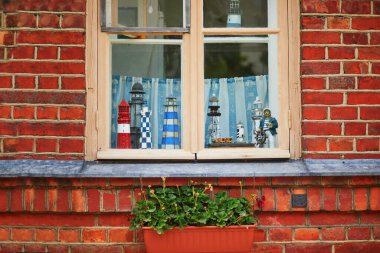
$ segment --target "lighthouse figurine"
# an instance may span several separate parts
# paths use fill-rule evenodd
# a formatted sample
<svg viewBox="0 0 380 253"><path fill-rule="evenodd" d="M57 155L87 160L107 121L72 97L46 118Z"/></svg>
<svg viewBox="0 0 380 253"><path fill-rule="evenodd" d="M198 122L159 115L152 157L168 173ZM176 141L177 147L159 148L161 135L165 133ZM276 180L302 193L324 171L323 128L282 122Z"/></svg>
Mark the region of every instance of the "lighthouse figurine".
<svg viewBox="0 0 380 253"><path fill-rule="evenodd" d="M139 143L141 135L140 129L141 121L141 112L144 102L144 95L145 93L143 87L141 83L136 82L132 86L130 93L131 95L131 99L129 103L130 104L131 118L131 145L133 149L137 149L140 147L140 143Z"/></svg>
<svg viewBox="0 0 380 253"><path fill-rule="evenodd" d="M211 122L209 128L210 137L209 140L209 144L211 144L217 139L221 137L220 128L220 127L219 123L221 114L219 111L220 106L218 104L219 101L217 97L216 96L213 96L209 99L209 103L207 116L211 117Z"/></svg>
<svg viewBox="0 0 380 253"><path fill-rule="evenodd" d="M255 143L257 147L260 145L256 139L255 137L257 132L259 131L260 123L261 118L262 120L263 114L263 103L261 99L257 96L253 104L252 118L253 122L252 133L252 142L254 145Z"/></svg>
<svg viewBox="0 0 380 253"><path fill-rule="evenodd" d="M141 149L152 149L152 143L150 127L150 122L151 110L150 112L147 106L144 106L141 111L141 128L140 133L141 131L141 136L140 141Z"/></svg>
<svg viewBox="0 0 380 253"><path fill-rule="evenodd" d="M229 6L227 22L227 27L241 27L241 16L240 5L240 1L238 0L229 0Z"/></svg>
<svg viewBox="0 0 380 253"><path fill-rule="evenodd" d="M237 125L237 134L236 143L245 143L244 136L244 126L240 121Z"/></svg>
<svg viewBox="0 0 380 253"><path fill-rule="evenodd" d="M167 97L166 98L166 102L164 106L164 119L161 148L164 149L179 149L180 147L179 132L179 127L177 107L178 107L175 96L169 96Z"/></svg>
<svg viewBox="0 0 380 253"><path fill-rule="evenodd" d="M130 108L128 103L123 99L119 105L118 119L117 144L117 148L120 149L130 149L131 147L130 132Z"/></svg>

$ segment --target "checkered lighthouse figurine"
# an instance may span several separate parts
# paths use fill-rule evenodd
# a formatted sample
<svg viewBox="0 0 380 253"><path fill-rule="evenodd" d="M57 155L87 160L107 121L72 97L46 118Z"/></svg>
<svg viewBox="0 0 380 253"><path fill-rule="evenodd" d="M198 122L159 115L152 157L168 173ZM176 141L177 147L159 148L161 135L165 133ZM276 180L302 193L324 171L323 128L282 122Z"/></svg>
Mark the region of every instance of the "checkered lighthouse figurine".
<svg viewBox="0 0 380 253"><path fill-rule="evenodd" d="M150 121L151 111L149 111L148 107L144 106L141 111L141 129L140 127L141 136L140 141L141 149L152 149L152 143L150 127Z"/></svg>
<svg viewBox="0 0 380 253"><path fill-rule="evenodd" d="M180 149L179 128L178 115L177 108L178 106L175 97L171 95L171 96L166 97L166 102L164 106L165 107L164 114L164 121L162 137L162 144L161 148L164 149Z"/></svg>

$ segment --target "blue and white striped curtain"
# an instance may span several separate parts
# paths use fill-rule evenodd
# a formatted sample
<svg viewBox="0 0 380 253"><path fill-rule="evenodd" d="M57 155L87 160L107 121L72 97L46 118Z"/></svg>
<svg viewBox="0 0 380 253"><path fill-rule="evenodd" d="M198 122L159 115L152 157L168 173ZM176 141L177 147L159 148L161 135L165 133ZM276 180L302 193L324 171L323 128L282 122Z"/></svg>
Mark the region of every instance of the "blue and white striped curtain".
<svg viewBox="0 0 380 253"><path fill-rule="evenodd" d="M245 127L245 142L252 143L252 131L253 123L251 118L252 114L253 104L257 96L259 96L263 102L263 107L268 107L268 75L263 76L255 76L213 79L205 79L205 95L204 112L208 111L209 100L212 96L216 96L219 99L220 113L221 111L220 122L221 137L232 137L234 142L236 140L236 126L240 121ZM205 114L205 144L207 144L210 137L210 133L207 130L210 123L210 118Z"/></svg>
<svg viewBox="0 0 380 253"><path fill-rule="evenodd" d="M207 130L211 120L207 116L207 112L210 98L214 95L219 98L220 111L222 115L220 119L221 137L233 137L234 141L236 140L236 124L240 122L245 126L245 142L252 142L252 124L251 115L255 99L258 95L263 102L264 107L268 107L268 75L263 76L254 76L216 79L205 79L205 99L204 103L205 121L205 144L209 138L209 134ZM139 82L143 85L144 91L146 92L144 98L149 109L152 110L151 125L153 148L161 148L161 144L164 113L164 104L167 96L174 95L177 99L179 118L179 124L181 124L181 79L171 79L149 78L120 76L116 75L112 77L112 106L111 139L111 147L116 148L117 128L117 120L118 106L123 98L127 101L130 101L130 92L132 84Z"/></svg>

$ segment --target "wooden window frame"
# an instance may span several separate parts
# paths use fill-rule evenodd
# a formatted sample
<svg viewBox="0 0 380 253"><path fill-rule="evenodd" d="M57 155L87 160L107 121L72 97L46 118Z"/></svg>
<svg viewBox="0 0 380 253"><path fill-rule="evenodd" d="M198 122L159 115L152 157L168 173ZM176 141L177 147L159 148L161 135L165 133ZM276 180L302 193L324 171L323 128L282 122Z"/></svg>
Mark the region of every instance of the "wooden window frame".
<svg viewBox="0 0 380 253"><path fill-rule="evenodd" d="M96 1L87 1L86 62L87 96L86 147L86 160L111 159L142 160L146 159L165 160L204 160L241 159L255 159L290 158L297 159L301 157L301 108L299 68L300 64L299 39L299 2L295 0L277 0L278 28L203 28L203 11L202 0L191 1L191 14L190 23L192 33L180 31L183 37L182 74L183 85L182 92L187 95L183 97L183 119L188 122L183 123L183 150L146 150L129 149L125 150L111 149L109 145L109 123L103 124L110 118L108 104L110 100L109 92L110 70L107 66L110 51L108 38L108 34L101 30L100 0ZM242 148L204 149L204 133L203 90L203 80L204 66L198 62L203 62L203 36L210 35L265 35L268 34L278 34L278 49L279 69L278 67L280 105L282 109L278 116L279 121L283 125L279 129L279 149L252 149ZM135 32L142 35L151 33L148 31ZM168 32L156 31L155 34L168 34ZM177 31L169 34L178 34ZM198 138L190 138L194 135Z"/></svg>

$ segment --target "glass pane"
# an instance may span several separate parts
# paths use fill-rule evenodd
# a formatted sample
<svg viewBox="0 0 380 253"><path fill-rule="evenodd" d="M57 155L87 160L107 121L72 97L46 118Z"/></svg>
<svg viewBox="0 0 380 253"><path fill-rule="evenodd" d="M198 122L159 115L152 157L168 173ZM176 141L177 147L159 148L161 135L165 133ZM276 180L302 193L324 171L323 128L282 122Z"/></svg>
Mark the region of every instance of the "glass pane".
<svg viewBox="0 0 380 253"><path fill-rule="evenodd" d="M219 1L211 0L204 0L204 27L268 27L268 0L217 0Z"/></svg>
<svg viewBox="0 0 380 253"><path fill-rule="evenodd" d="M181 99L181 45L154 44L128 44L128 42L120 44L112 43L112 74L111 145L112 148L154 149L181 149Z"/></svg>
<svg viewBox="0 0 380 253"><path fill-rule="evenodd" d="M211 148L228 147L274 148L278 147L277 140L277 133L278 123L276 119L277 115L277 89L276 74L269 77L269 73L276 73L277 58L276 47L271 48L272 40L268 38L266 43L248 42L239 42L239 38L235 38L235 42L225 42L231 39L221 37L219 42L213 38L206 38L205 51L205 91L205 147ZM258 38L252 38L253 42Z"/></svg>
<svg viewBox="0 0 380 253"><path fill-rule="evenodd" d="M106 5L107 22L106 23L108 27L141 27L139 28L148 27L162 28L169 27L183 27L183 0L113 0L107 2L111 4Z"/></svg>

